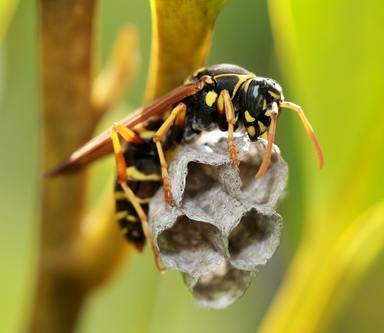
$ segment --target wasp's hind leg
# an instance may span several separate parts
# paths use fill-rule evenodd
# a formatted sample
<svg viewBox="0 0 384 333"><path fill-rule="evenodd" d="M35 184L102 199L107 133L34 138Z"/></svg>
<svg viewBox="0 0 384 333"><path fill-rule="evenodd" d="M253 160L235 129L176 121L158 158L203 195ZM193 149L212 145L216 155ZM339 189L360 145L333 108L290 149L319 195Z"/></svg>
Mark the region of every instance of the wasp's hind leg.
<svg viewBox="0 0 384 333"><path fill-rule="evenodd" d="M150 246L155 262L156 266L159 271L163 271L164 269L161 264L158 252L153 243L152 238L152 234L149 228L147 216L142 207L139 200L128 185L127 178L126 164L123 151L120 142L119 136L121 136L126 142L139 144L144 142L137 134L131 130L118 123L115 123L112 128L111 135L116 162L117 172L117 181L121 187L127 200L132 204L140 220L144 235L146 240Z"/></svg>
<svg viewBox="0 0 384 333"><path fill-rule="evenodd" d="M238 166L240 162L238 156L236 146L234 142L234 127L236 123L236 120L233 107L232 100L227 90L222 90L220 93L217 104L219 113L223 114L224 112L228 125L228 142L231 161Z"/></svg>
<svg viewBox="0 0 384 333"><path fill-rule="evenodd" d="M172 195L171 186L168 173L168 165L166 160L161 142L167 134L169 130L173 125L175 121L177 121L185 119L186 109L186 105L180 102L171 112L167 119L164 122L153 137L158 153L161 166L161 171L163 183L164 198L168 205L173 205L173 200Z"/></svg>

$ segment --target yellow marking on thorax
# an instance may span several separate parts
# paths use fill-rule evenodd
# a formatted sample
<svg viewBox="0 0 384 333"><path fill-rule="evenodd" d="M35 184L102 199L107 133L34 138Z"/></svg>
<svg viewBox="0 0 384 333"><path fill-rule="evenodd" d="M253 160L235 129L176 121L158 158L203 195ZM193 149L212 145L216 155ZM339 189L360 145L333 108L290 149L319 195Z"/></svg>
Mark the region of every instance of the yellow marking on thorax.
<svg viewBox="0 0 384 333"><path fill-rule="evenodd" d="M244 88L245 92L247 92L249 88L250 84L252 81L252 79L249 79L246 83Z"/></svg>
<svg viewBox="0 0 384 333"><path fill-rule="evenodd" d="M157 181L162 179L160 175L153 173L155 174L145 174L141 172L136 168L133 166L131 166L126 169L126 170L128 177L129 178L133 180L140 181Z"/></svg>
<svg viewBox="0 0 384 333"><path fill-rule="evenodd" d="M245 116L246 121L249 123L253 122L254 120L255 122L255 118L250 114L248 110L246 110L244 114Z"/></svg>
<svg viewBox="0 0 384 333"><path fill-rule="evenodd" d="M258 121L258 124L261 132L267 131L265 130L267 129L266 126L260 121Z"/></svg>
<svg viewBox="0 0 384 333"><path fill-rule="evenodd" d="M233 99L239 89L242 84L248 80L252 79L256 77L255 74L252 73L248 75L244 75L240 76L239 74L239 80L236 85L233 91L231 98Z"/></svg>
<svg viewBox="0 0 384 333"><path fill-rule="evenodd" d="M248 128L247 126L247 131L249 134L250 135L253 137L255 136L256 132L255 127L253 126L249 126Z"/></svg>
<svg viewBox="0 0 384 333"><path fill-rule="evenodd" d="M226 74L222 74L214 75L213 77L214 79L223 77L232 76L239 76L238 74L228 73L224 73Z"/></svg>
<svg viewBox="0 0 384 333"><path fill-rule="evenodd" d="M268 117L271 117L272 115L271 110L269 110L265 112L264 115Z"/></svg>
<svg viewBox="0 0 384 333"><path fill-rule="evenodd" d="M206 95L205 99L205 103L210 107L212 107L212 106L215 102L217 98L218 94L214 91L209 91Z"/></svg>
<svg viewBox="0 0 384 333"><path fill-rule="evenodd" d="M235 86L231 97L233 99L240 87L243 83L256 77L257 76L253 73L248 73L250 74L221 74L214 76L215 80L217 78L229 76L236 76L238 79L238 81ZM248 84L249 86L249 83Z"/></svg>

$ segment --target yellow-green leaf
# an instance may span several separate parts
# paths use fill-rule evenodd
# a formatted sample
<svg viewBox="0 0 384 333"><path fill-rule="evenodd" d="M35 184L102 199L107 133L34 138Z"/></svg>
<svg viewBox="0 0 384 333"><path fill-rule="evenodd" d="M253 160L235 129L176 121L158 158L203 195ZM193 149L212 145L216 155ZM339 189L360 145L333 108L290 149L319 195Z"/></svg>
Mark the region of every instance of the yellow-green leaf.
<svg viewBox="0 0 384 333"><path fill-rule="evenodd" d="M348 226L332 246L328 247L319 246L308 240L297 255L296 259L292 265L284 284L260 328L259 333L279 333L314 332L333 314L327 313L328 309L334 309L329 305L339 301L340 296L345 297L348 293L347 287L351 288L358 279L362 277L364 273L384 247L384 200L368 210Z"/></svg>
<svg viewBox="0 0 384 333"><path fill-rule="evenodd" d="M188 75L198 68L204 65L210 47L214 23L219 12L226 0L151 0L152 18L152 42L151 61L148 86L147 89L147 99L152 99L160 96L182 83Z"/></svg>
<svg viewBox="0 0 384 333"><path fill-rule="evenodd" d="M384 120L380 96L384 87L383 66L384 49L381 44L377 45L380 35L384 5L380 0L371 0L368 6L360 6L349 1L269 0L274 35L281 66L297 102L302 104L316 130L325 154L325 168L321 173L316 169L310 145L302 140L308 157L305 161L306 204L303 208L307 213L302 240L260 329L260 332L312 332L324 329L324 325L334 318L335 304L340 301L341 294L346 300L354 285L365 273L383 247L384 204L372 205L382 200L384 153L382 124ZM302 133L298 133L297 137L304 138ZM298 132L303 130L297 126Z"/></svg>
<svg viewBox="0 0 384 333"><path fill-rule="evenodd" d="M2 41L6 33L8 26L15 11L18 3L18 0L0 0L0 41Z"/></svg>
<svg viewBox="0 0 384 333"><path fill-rule="evenodd" d="M269 0L272 27L281 67L286 76L290 91L296 102L301 103L317 133L325 155L325 166L323 172L318 171L310 146L297 122L297 136L303 144L308 157L305 161L307 168L307 194L310 216L329 209L330 201L336 202L337 208L344 195L356 190L349 174L354 176L353 180L360 181L360 175L372 190L380 180L383 184L382 176L373 172L374 167L379 161L384 168L381 158L383 151L380 141L384 140L384 133L377 128L384 120L381 98L384 82L384 77L380 73L384 73L384 46L377 42L381 36L384 5L381 0L371 0L365 7L346 0L337 1ZM374 202L361 191L355 202L349 203L350 219ZM349 220L339 220L332 223L336 226ZM374 141L369 132L378 130ZM371 179L376 183L370 185ZM371 189L370 194L375 194Z"/></svg>

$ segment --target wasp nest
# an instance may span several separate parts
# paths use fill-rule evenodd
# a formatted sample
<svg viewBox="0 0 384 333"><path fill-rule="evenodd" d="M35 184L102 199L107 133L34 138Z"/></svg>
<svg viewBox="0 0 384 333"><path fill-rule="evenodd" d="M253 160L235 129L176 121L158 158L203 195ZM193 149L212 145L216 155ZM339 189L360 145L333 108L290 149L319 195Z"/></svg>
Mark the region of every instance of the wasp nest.
<svg viewBox="0 0 384 333"><path fill-rule="evenodd" d="M255 143L249 141L248 136L241 134L236 136L235 140L241 162L239 167L234 166L229 159L228 146L225 133L216 131L203 134L198 141L184 145L176 155L170 166L169 172L175 206L171 207L164 203L162 189L157 193L150 206L149 216L155 244L159 250L164 266L169 269L176 269L182 272L185 281L199 305L214 308L226 307L241 296L249 285L253 274L271 258L279 243L281 224L281 217L275 212L274 208L286 185L288 169L280 154L278 147L274 146L270 166L266 174L259 179L255 179L255 175L260 165L266 146L265 140L259 140Z"/></svg>

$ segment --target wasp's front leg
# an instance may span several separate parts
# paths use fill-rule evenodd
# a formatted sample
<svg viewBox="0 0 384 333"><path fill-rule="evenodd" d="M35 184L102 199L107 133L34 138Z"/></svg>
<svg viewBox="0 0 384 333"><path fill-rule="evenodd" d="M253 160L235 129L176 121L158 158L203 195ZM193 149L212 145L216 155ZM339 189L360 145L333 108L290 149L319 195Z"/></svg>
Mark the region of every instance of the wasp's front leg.
<svg viewBox="0 0 384 333"><path fill-rule="evenodd" d="M275 139L276 125L278 114L278 105L275 103L272 104L271 115L271 122L268 131L268 141L267 145L262 162L256 175L256 178L259 178L263 176L267 171L269 167L272 153L273 145Z"/></svg>
<svg viewBox="0 0 384 333"><path fill-rule="evenodd" d="M158 153L161 166L163 183L164 198L168 205L172 206L173 202L171 186L168 173L168 165L166 160L161 142L164 138L170 129L173 125L176 119L185 119L186 109L187 111L186 105L180 102L171 112L167 119L164 122L153 137Z"/></svg>
<svg viewBox="0 0 384 333"><path fill-rule="evenodd" d="M126 164L123 151L120 142L119 135L128 143L144 144L143 140L132 130L118 123L115 123L112 128L111 133L111 137L116 161L117 173L117 180L123 190L124 194L129 202L131 203L140 219L141 224L146 240L150 246L156 266L159 271L165 271L160 262L159 254L153 243L152 234L149 228L147 216L140 204L140 201L128 185L127 178Z"/></svg>
<svg viewBox="0 0 384 333"><path fill-rule="evenodd" d="M232 100L227 90L222 90L219 96L217 105L219 113L223 114L224 112L228 125L228 141L230 156L231 159L234 164L239 165L240 161L238 157L236 146L234 142L234 127L236 124L236 120L233 107Z"/></svg>

